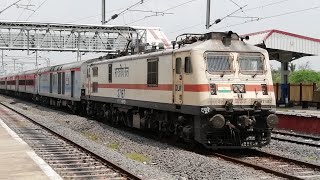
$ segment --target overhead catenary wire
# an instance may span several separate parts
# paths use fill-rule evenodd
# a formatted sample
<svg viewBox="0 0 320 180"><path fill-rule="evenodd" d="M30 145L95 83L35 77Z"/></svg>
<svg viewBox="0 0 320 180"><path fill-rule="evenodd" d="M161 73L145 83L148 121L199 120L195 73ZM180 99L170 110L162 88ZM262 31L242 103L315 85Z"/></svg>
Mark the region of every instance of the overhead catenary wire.
<svg viewBox="0 0 320 180"><path fill-rule="evenodd" d="M20 18L24 13L27 9L23 8L23 10L20 14L16 20L17 22ZM31 4L31 0L29 0L28 3L29 6ZM34 10L33 9L33 11L34 11Z"/></svg>
<svg viewBox="0 0 320 180"><path fill-rule="evenodd" d="M232 0L228 0L230 1L237 6L238 6L244 15L247 16L245 12L243 11L243 7L238 4L234 1Z"/></svg>
<svg viewBox="0 0 320 180"><path fill-rule="evenodd" d="M154 13L156 15L161 15L170 14L174 14L172 13L167 13L162 11L158 11L146 10L128 10L130 11L137 12L150 13Z"/></svg>
<svg viewBox="0 0 320 180"><path fill-rule="evenodd" d="M32 17L34 13L39 9L40 9L43 4L47 1L49 0L44 0L34 11L33 13L29 15L29 17L25 20L28 21L31 17L31 15Z"/></svg>
<svg viewBox="0 0 320 180"><path fill-rule="evenodd" d="M270 6L271 6L282 3L290 0L282 0L280 1L279 1L267 4L260 6L255 7L247 9L246 11L251 11L257 9L264 8Z"/></svg>
<svg viewBox="0 0 320 180"><path fill-rule="evenodd" d="M255 10L260 8L264 8L267 7L272 6L283 3L287 1L290 1L288 0L281 0L279 1L278 1L271 3L266 4L259 6L254 7L247 9L246 8L246 12ZM196 27L197 27L204 24L203 22L196 24L195 24L181 29L167 33L170 34L182 31Z"/></svg>
<svg viewBox="0 0 320 180"><path fill-rule="evenodd" d="M220 19L216 19L212 24L211 23L209 27L213 26L212 25L220 23L222 20L227 18L241 10L247 6L246 4L245 6L243 6L229 14Z"/></svg>
<svg viewBox="0 0 320 180"><path fill-rule="evenodd" d="M294 14L308 11L318 9L320 8L320 6L316 6L314 7L308 8L294 11L283 13L275 15L268 16L264 17L251 20L248 20L243 22L230 25L219 28L215 28L215 30L223 29L225 28L237 26L249 23L263 20L268 19L284 16L291 14Z"/></svg>
<svg viewBox="0 0 320 180"><path fill-rule="evenodd" d="M164 10L163 12L170 11L168 10L176 9L177 8L185 5L195 1L199 1L197 0L190 0L188 1L177 5Z"/></svg>
<svg viewBox="0 0 320 180"><path fill-rule="evenodd" d="M11 7L15 5L21 1L22 0L19 0L13 3L7 7L0 11L0 15L2 13Z"/></svg>
<svg viewBox="0 0 320 180"><path fill-rule="evenodd" d="M101 13L99 14L85 17L75 20L67 22L68 23L72 23L80 21L87 19L94 18L92 17L97 17L101 15ZM106 12L106 14L109 13L115 12L121 10L123 10L123 8L120 8Z"/></svg>
<svg viewBox="0 0 320 180"><path fill-rule="evenodd" d="M242 9L238 9L229 14L219 19L217 19L208 27L210 27L215 24L217 24L223 20L224 19L231 16L232 15L241 10ZM194 25L178 30L179 31L174 31L177 32L182 31L188 29L195 27L196 27L203 24L204 23L199 23ZM247 6L246 4L245 6L241 7L243 8ZM169 32L169 34L171 33L175 33L173 32Z"/></svg>
<svg viewBox="0 0 320 180"><path fill-rule="evenodd" d="M163 16L165 14L172 14L170 13L166 13L167 11L180 7L195 1L199 1L197 0L189 0L189 1L182 3L166 9L162 11L159 11L158 14L149 15L137 20L133 21L129 23L127 23L124 25L132 24L143 20L151 17L159 16L159 14Z"/></svg>
<svg viewBox="0 0 320 180"><path fill-rule="evenodd" d="M140 0L140 1L130 6L119 13L115 14L114 15L109 18L111 19L109 19L104 23L106 24L112 20L116 19L117 17L123 14L127 11L134 7L138 6L139 4L143 4L145 0Z"/></svg>

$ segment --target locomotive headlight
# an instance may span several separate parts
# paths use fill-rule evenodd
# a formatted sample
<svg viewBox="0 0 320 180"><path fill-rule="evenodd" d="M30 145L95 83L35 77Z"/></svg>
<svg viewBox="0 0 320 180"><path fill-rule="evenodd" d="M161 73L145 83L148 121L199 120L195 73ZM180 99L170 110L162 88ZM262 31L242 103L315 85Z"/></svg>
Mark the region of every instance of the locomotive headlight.
<svg viewBox="0 0 320 180"><path fill-rule="evenodd" d="M223 115L219 114L217 114L215 115L209 119L210 124L215 128L222 128L225 124L225 117L224 119Z"/></svg>
<svg viewBox="0 0 320 180"><path fill-rule="evenodd" d="M245 93L245 85L243 84L233 84L233 89L234 93Z"/></svg>
<svg viewBox="0 0 320 180"><path fill-rule="evenodd" d="M268 91L267 86L266 84L261 84L262 92L263 95L268 95Z"/></svg>
<svg viewBox="0 0 320 180"><path fill-rule="evenodd" d="M270 114L267 118L266 120L268 127L273 128L279 123L279 121L278 117L274 114Z"/></svg>

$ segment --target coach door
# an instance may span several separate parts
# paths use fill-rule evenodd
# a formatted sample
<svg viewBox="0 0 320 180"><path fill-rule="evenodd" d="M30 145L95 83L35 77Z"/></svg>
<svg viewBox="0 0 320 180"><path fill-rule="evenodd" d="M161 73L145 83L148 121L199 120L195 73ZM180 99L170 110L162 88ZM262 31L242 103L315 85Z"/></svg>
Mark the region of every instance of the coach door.
<svg viewBox="0 0 320 180"><path fill-rule="evenodd" d="M50 93L53 93L53 75L54 74L50 73Z"/></svg>
<svg viewBox="0 0 320 180"><path fill-rule="evenodd" d="M182 104L183 102L183 68L182 70L183 64L183 58L178 56L176 56L174 60L174 76L173 74L174 78L174 103L177 104Z"/></svg>
<svg viewBox="0 0 320 180"><path fill-rule="evenodd" d="M13 90L18 91L19 91L19 78L20 80L19 76L16 76L15 83L15 89Z"/></svg>
<svg viewBox="0 0 320 180"><path fill-rule="evenodd" d="M71 97L74 97L74 93L75 79L75 71L71 71Z"/></svg>

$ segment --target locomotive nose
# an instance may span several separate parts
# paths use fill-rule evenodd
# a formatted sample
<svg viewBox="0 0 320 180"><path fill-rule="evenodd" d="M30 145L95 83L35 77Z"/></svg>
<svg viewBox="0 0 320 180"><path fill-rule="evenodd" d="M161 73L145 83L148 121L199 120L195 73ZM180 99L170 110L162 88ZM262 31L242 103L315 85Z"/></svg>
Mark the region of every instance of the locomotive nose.
<svg viewBox="0 0 320 180"><path fill-rule="evenodd" d="M215 115L209 119L210 124L215 128L222 128L225 124L225 117L224 119L223 115L219 114L217 114Z"/></svg>
<svg viewBox="0 0 320 180"><path fill-rule="evenodd" d="M274 114L270 114L266 119L266 120L268 127L273 128L277 125L278 125L279 121L278 116Z"/></svg>

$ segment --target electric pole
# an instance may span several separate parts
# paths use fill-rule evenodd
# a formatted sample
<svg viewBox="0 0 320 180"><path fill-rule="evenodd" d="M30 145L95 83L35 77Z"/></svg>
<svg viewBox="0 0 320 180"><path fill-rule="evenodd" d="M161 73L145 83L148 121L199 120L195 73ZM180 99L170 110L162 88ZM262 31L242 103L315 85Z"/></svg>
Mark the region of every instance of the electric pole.
<svg viewBox="0 0 320 180"><path fill-rule="evenodd" d="M35 53L36 53L36 61L35 59L36 63L36 69L38 69L38 54L37 49Z"/></svg>
<svg viewBox="0 0 320 180"><path fill-rule="evenodd" d="M105 24L105 19L106 21L105 16L105 0L102 0L102 24Z"/></svg>
<svg viewBox="0 0 320 180"><path fill-rule="evenodd" d="M2 72L4 75L4 52L3 51L5 50L2 50L2 63L1 61L2 67Z"/></svg>
<svg viewBox="0 0 320 180"><path fill-rule="evenodd" d="M207 0L207 5L206 20L206 29L209 29L210 27L210 12L211 0Z"/></svg>

